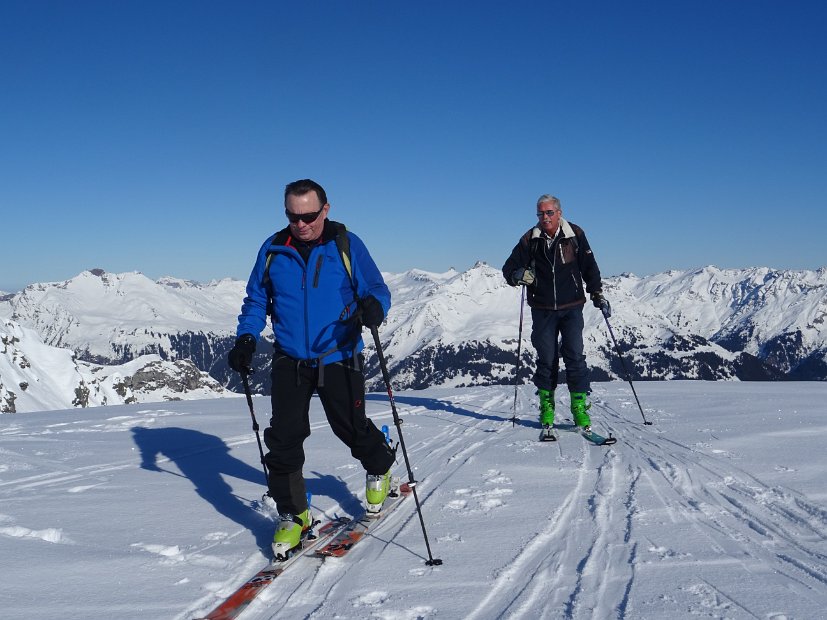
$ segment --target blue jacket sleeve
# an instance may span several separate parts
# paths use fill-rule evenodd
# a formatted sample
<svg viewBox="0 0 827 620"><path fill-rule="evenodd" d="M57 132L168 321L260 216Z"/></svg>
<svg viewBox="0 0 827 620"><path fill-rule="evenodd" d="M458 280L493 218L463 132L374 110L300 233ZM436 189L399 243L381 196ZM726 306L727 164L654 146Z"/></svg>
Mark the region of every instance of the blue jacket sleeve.
<svg viewBox="0 0 827 620"><path fill-rule="evenodd" d="M391 306L391 294L380 272L364 244L359 237L348 231L350 239L350 249L354 280L357 292L361 298L372 294L380 303L387 318Z"/></svg>
<svg viewBox="0 0 827 620"><path fill-rule="evenodd" d="M274 236L270 236L259 249L256 262L250 275L246 289L246 296L242 304L241 313L238 317L237 337L246 334L251 334L258 340L261 333L266 325L268 301L268 292L264 285L264 274L267 252Z"/></svg>

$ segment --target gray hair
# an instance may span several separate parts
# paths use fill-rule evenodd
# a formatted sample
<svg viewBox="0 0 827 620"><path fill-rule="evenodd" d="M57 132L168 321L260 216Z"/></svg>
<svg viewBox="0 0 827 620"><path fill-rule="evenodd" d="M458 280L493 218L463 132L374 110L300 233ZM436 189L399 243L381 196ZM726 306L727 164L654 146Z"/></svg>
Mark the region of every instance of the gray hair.
<svg viewBox="0 0 827 620"><path fill-rule="evenodd" d="M557 209L561 211L562 207L559 199L553 195L547 194L543 194L537 201L537 207L545 203L552 203Z"/></svg>

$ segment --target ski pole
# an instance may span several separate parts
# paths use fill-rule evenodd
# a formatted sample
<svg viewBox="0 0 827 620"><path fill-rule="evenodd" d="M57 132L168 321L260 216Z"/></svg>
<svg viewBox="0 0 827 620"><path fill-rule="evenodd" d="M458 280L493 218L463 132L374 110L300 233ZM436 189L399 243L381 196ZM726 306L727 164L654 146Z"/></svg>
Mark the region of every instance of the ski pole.
<svg viewBox="0 0 827 620"><path fill-rule="evenodd" d="M390 378L377 327L371 325L370 330L373 336L383 378L386 386L394 420L408 473L409 479L408 485L412 490L422 530L429 559L425 563L429 566L442 565L442 560L433 558L430 547L421 508L416 489L416 484L407 453L401 429L401 421L398 415L390 382Z"/></svg>
<svg viewBox="0 0 827 620"><path fill-rule="evenodd" d="M525 293L525 286L522 287L520 306L520 313L518 337L518 341L517 358L515 375L514 398L512 420L512 427L514 427L516 423L516 415L517 395L519 380L519 374L521 362L521 349L523 325L523 317Z"/></svg>
<svg viewBox="0 0 827 620"><path fill-rule="evenodd" d="M251 390L249 385L247 369L243 369L240 373L242 378L245 393L252 420L252 427L255 433L265 478L265 485L269 484L268 476L262 444L259 432L259 426L256 418L254 412Z"/></svg>
<svg viewBox="0 0 827 620"><path fill-rule="evenodd" d="M646 420L643 410L635 390L631 377L619 348L618 344L608 319L609 311L604 307L600 307L602 313L612 340L614 344L615 350L620 361L628 382L631 388L641 414L645 425L652 425L653 423Z"/></svg>

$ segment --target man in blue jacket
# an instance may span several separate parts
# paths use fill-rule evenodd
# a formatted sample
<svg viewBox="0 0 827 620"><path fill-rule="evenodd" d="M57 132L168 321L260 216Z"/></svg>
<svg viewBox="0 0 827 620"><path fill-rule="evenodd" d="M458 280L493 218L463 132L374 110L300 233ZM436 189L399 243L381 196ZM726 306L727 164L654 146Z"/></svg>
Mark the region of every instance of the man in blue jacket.
<svg viewBox="0 0 827 620"><path fill-rule="evenodd" d="M590 386L582 336L584 327L583 307L588 293L595 307L610 313L610 306L603 296L601 274L585 234L580 227L564 219L559 198L544 193L537 201L536 210L538 224L527 231L513 249L502 270L505 279L512 286L525 285L532 318L532 342L537 352L537 363L533 381L538 390L540 424L550 430L554 421L554 392L557 382L558 352L565 359L566 379L570 395L570 408L575 424L588 430L592 424L588 413L587 394ZM558 350L558 334L561 340Z"/></svg>
<svg viewBox="0 0 827 620"><path fill-rule="evenodd" d="M366 417L361 327L379 327L391 305L390 292L363 242L340 224L326 219L330 208L324 189L317 183L306 178L286 185L284 196L288 226L267 239L261 247L248 282L237 329L237 340L228 357L230 367L239 372L250 372L257 340L270 317L275 338L272 366L272 418L264 434L269 493L275 502L280 516L272 545L276 560L285 560L300 543L302 534L314 521L308 506L302 469L305 459L303 442L310 434L309 409L312 393L317 392L332 430L344 442L366 470L368 511L379 511L388 493L394 454L383 433Z"/></svg>

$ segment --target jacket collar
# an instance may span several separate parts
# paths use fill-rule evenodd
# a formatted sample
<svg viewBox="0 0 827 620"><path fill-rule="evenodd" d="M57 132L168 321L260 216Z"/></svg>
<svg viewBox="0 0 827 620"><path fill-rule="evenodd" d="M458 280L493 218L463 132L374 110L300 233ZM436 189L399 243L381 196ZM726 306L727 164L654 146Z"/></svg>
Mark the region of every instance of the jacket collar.
<svg viewBox="0 0 827 620"><path fill-rule="evenodd" d="M561 231L564 238L571 238L575 236L574 231L568 221L561 217L560 219L559 230ZM538 238L544 235L543 230L539 226L535 226L532 230L531 238L534 239Z"/></svg>

